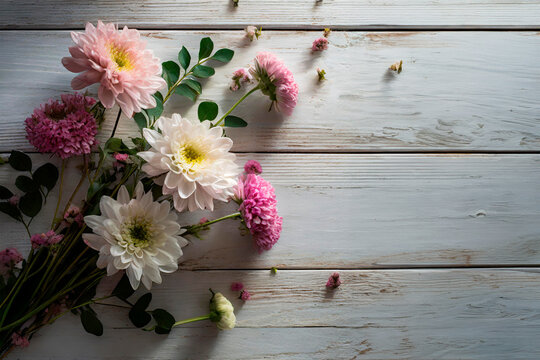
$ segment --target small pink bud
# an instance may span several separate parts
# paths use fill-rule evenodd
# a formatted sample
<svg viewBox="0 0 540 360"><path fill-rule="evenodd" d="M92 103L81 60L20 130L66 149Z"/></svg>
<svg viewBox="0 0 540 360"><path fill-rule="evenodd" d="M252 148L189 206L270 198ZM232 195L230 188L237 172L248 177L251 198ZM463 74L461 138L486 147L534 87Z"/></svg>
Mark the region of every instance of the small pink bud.
<svg viewBox="0 0 540 360"><path fill-rule="evenodd" d="M342 283L340 279L340 274L336 272L329 277L327 283L326 282L326 287L330 289L335 289L341 285Z"/></svg>
<svg viewBox="0 0 540 360"><path fill-rule="evenodd" d="M199 224L203 224L209 221L208 220L206 217L202 217L199 221Z"/></svg>
<svg viewBox="0 0 540 360"><path fill-rule="evenodd" d="M239 291L243 290L244 286L243 283L239 282L233 282L231 285L231 291Z"/></svg>
<svg viewBox="0 0 540 360"><path fill-rule="evenodd" d="M14 195L8 200L10 205L15 206L17 206L19 202L19 196L15 195Z"/></svg>
<svg viewBox="0 0 540 360"><path fill-rule="evenodd" d="M315 40L312 45L312 51L320 51L327 50L329 42L327 38L323 37L322 37Z"/></svg>
<svg viewBox="0 0 540 360"><path fill-rule="evenodd" d="M241 300L246 301L250 300L251 299L251 295L247 290L243 290L241 293L240 298Z"/></svg>
<svg viewBox="0 0 540 360"><path fill-rule="evenodd" d="M129 156L128 154L120 153L114 153L114 157L117 161L121 161L124 162L128 160Z"/></svg>

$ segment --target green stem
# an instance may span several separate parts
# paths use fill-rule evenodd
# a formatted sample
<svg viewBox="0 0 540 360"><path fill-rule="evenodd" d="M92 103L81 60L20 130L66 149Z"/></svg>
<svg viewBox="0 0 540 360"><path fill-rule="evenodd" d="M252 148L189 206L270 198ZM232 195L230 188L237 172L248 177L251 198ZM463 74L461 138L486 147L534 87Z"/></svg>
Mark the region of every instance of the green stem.
<svg viewBox="0 0 540 360"><path fill-rule="evenodd" d="M204 63L210 59L211 58L207 58L197 62L190 70L185 72L183 76L170 87L163 101L163 104L167 101L174 92L174 91L187 76L190 75L195 67Z"/></svg>
<svg viewBox="0 0 540 360"><path fill-rule="evenodd" d="M214 124L214 126L218 126L237 106L251 94L258 90L259 90L260 86L256 86L248 92L237 101L217 122L217 123Z"/></svg>
<svg viewBox="0 0 540 360"><path fill-rule="evenodd" d="M172 327L175 327L184 324L199 321L206 320L210 319L210 314L208 314L208 315L196 317L179 321L174 323Z"/></svg>
<svg viewBox="0 0 540 360"><path fill-rule="evenodd" d="M64 174L66 165L66 161L64 158L62 161L60 178L59 193L56 207L51 225L51 229L52 229L55 223L57 214L59 209L62 196L63 186Z"/></svg>
<svg viewBox="0 0 540 360"><path fill-rule="evenodd" d="M241 216L241 212L237 212L232 214L215 219L201 224L197 224L189 226L186 228L187 230L186 234L194 234L198 232L201 229L212 224L225 220L230 219L240 218Z"/></svg>

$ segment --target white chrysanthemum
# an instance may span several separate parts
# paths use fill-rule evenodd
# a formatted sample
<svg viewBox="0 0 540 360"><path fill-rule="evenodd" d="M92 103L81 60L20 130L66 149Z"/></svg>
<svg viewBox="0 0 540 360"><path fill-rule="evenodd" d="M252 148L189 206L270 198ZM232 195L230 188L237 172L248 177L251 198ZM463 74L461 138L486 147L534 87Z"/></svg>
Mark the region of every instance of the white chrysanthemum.
<svg viewBox="0 0 540 360"><path fill-rule="evenodd" d="M176 222L177 216L175 212L171 211L169 202L165 201L161 203L153 201L151 192L145 193L142 184L138 183L135 190L135 197L131 200L125 186L121 186L116 200L104 195L100 201L101 216L91 215L84 218L87 225L93 230L94 234L83 234L83 239L88 246L99 251L99 257L96 264L100 268L107 268L107 274L111 275L120 270L125 270L131 284L136 290L141 281L147 289L151 289L152 283L162 283L160 272L171 273L177 270L178 266L177 261L183 255L181 247L189 243L179 235L186 231Z"/></svg>
<svg viewBox="0 0 540 360"><path fill-rule="evenodd" d="M213 199L225 201L233 194L233 188L237 182L237 177L240 171L235 162L235 155L229 152L233 144L230 138L223 137L223 130L221 126L210 128L210 121L191 121L183 118L178 114L173 114L171 118L162 117L156 122L156 126L161 132L149 129L144 129L144 137L152 147L149 151L139 152L139 156L148 162L141 168L150 176L160 176L154 181L163 185L163 193L172 195L175 208L179 211L203 209L213 210Z"/></svg>

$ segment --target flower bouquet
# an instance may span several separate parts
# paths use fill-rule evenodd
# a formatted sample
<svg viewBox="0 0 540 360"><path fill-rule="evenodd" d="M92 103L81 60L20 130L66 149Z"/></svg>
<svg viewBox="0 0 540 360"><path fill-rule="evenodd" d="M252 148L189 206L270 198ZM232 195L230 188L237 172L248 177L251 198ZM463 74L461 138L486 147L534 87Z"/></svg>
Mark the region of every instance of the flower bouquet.
<svg viewBox="0 0 540 360"><path fill-rule="evenodd" d="M205 101L198 104L198 119L186 119L177 114L168 117L162 116L165 104L183 97L195 101L203 89L199 79L211 77L216 72L212 64L231 62L235 51L226 48L215 51L211 38L202 38L196 60L184 46L179 52L178 60L161 63L147 47L137 30L98 22L97 26L88 23L84 32L72 32L73 46L68 49L71 56L61 59L66 69L79 74L70 82L73 90L81 90L94 84L98 84L97 99L81 93L65 94L38 107L25 121L28 141L40 152L59 159L34 168L31 157L13 149L8 159L1 159L2 166L10 166L21 173L15 180L14 186L0 186L0 211L21 223L26 229L32 247L25 259L14 247L0 251L0 353L5 355L16 346L26 346L37 331L65 314L72 313L79 316L85 331L98 336L104 332L94 305L114 297L125 304L127 315L135 327L161 334L169 333L175 327L192 321L211 320L221 330L235 327L234 307L223 295L212 291L208 314L180 321L164 309L150 309L151 292L132 300L134 292L142 284L147 289L162 282L162 274L177 271L183 247L201 237L212 224L229 219L239 221L244 232L249 233L258 251L270 250L280 237L282 219L277 212L273 186L261 177L261 164L249 160L242 171L230 150L234 142L226 134L226 127L247 127L247 121L231 114L246 97L259 90L270 98L270 108L290 115L297 102L298 87L291 73L277 57L267 52L258 53L251 67L235 71L229 88L234 91L252 83L251 88L227 111L218 118L219 108L215 102ZM211 220L204 218L196 224L183 224L182 212L208 209L213 212L215 201L236 203L239 209L230 215ZM50 227L31 232L31 224L57 187L58 195ZM121 113L134 120L133 126L140 130L140 136L127 139L114 137ZM124 273L112 293L96 298L96 288L102 279L120 271ZM116 104L119 108L112 132L102 144L97 141L107 111L116 111ZM73 193L64 193L70 180L66 176L66 168L76 168L79 174Z"/></svg>

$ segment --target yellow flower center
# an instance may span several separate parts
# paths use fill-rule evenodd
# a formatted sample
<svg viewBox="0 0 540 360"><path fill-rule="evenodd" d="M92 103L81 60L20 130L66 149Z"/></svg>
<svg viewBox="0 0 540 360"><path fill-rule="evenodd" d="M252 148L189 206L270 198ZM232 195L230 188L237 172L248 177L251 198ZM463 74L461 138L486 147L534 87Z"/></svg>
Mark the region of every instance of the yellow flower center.
<svg viewBox="0 0 540 360"><path fill-rule="evenodd" d="M124 224L122 231L122 240L123 244L129 248L140 248L140 249L148 247L152 243L153 231L151 222L143 218L137 217L132 219L128 222Z"/></svg>
<svg viewBox="0 0 540 360"><path fill-rule="evenodd" d="M172 158L173 162L178 166L183 169L188 170L193 170L193 168L201 164L205 159L205 155L200 149L195 146L191 144L187 144L179 147L177 152Z"/></svg>
<svg viewBox="0 0 540 360"><path fill-rule="evenodd" d="M111 58L115 63L116 65L118 70L121 71L132 70L133 66L129 57L129 55L124 49L116 47L114 44L110 44L109 47L109 51Z"/></svg>

